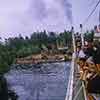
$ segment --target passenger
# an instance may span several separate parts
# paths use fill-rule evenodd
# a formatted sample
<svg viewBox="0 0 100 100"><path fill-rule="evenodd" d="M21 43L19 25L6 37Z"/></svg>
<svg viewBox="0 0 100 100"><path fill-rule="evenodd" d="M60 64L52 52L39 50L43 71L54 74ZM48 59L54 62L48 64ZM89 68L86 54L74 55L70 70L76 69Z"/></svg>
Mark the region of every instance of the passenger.
<svg viewBox="0 0 100 100"><path fill-rule="evenodd" d="M84 53L84 49L81 49L79 52L78 58L84 58L85 59L86 58L86 54Z"/></svg>
<svg viewBox="0 0 100 100"><path fill-rule="evenodd" d="M81 50L80 50L79 54L79 58L81 58L80 63L82 63L83 61L84 65L80 64L78 65L80 65L81 77L80 75L81 79L86 81L88 77L89 79L92 75L93 77L96 71L96 69L93 59L93 51L94 53L93 48L93 43L89 41L90 42L85 42L84 48ZM83 57L85 60L82 60ZM83 74L82 72L83 70Z"/></svg>
<svg viewBox="0 0 100 100"><path fill-rule="evenodd" d="M80 59L79 66L80 64L79 68L80 66L79 70L80 74L80 78L81 80L85 80L85 78L83 78L84 74L84 70L83 69L85 62L83 59Z"/></svg>
<svg viewBox="0 0 100 100"><path fill-rule="evenodd" d="M92 57L94 56L93 43L93 41L89 40L87 41L85 41L84 52L86 54L87 58Z"/></svg>
<svg viewBox="0 0 100 100"><path fill-rule="evenodd" d="M78 63L80 67L79 69L80 73L80 79L85 81L86 80L86 76L87 72L84 68L86 60L86 56L83 49L81 49L78 56L79 59L79 63Z"/></svg>
<svg viewBox="0 0 100 100"><path fill-rule="evenodd" d="M76 53L77 58L79 55L80 49L81 51L81 46L77 46Z"/></svg>
<svg viewBox="0 0 100 100"><path fill-rule="evenodd" d="M93 57L95 64L100 64L100 43L97 43L93 45L95 45L94 51L95 49L94 59Z"/></svg>
<svg viewBox="0 0 100 100"><path fill-rule="evenodd" d="M89 72L91 71L92 72L96 71L96 69L94 61L94 57L95 53L94 46L92 41L87 41L89 42L86 42L85 46L85 50L84 51L86 55L87 59L86 62L89 69L88 68Z"/></svg>
<svg viewBox="0 0 100 100"><path fill-rule="evenodd" d="M86 77L87 79L91 79L97 75L96 73L96 69L97 70L95 65L93 61L91 60L93 60L90 56L86 61L88 73Z"/></svg>
<svg viewBox="0 0 100 100"><path fill-rule="evenodd" d="M99 75L100 71L100 46L99 48L100 45L93 47L92 48L90 54L92 55L94 63L96 67L94 68L97 68L97 72L95 73L97 73L95 77L93 75L92 79L89 79L88 82L87 89L89 93L93 93L100 94L100 73Z"/></svg>

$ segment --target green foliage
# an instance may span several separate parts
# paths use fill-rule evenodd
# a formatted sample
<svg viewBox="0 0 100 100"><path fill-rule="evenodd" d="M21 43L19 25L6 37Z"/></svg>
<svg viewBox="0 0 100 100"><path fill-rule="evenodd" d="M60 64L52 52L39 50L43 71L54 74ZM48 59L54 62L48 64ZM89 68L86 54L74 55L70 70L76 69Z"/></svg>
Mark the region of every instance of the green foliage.
<svg viewBox="0 0 100 100"><path fill-rule="evenodd" d="M18 51L17 52L17 56L18 58L23 57L30 56L28 55L40 53L41 49L37 47L21 47L23 48Z"/></svg>
<svg viewBox="0 0 100 100"><path fill-rule="evenodd" d="M94 31L89 32L88 30L84 35L85 40L93 41L94 33Z"/></svg>
<svg viewBox="0 0 100 100"><path fill-rule="evenodd" d="M37 54L40 53L43 48L42 49L43 44L45 47L50 47L52 45L57 45L57 41L59 45L68 46L70 47L72 43L72 39L71 35L72 36L71 32L65 31L59 34L57 34L54 32L49 32L47 35L46 31L42 31L44 32L34 32L30 37L30 38L26 36L24 39L20 34L19 37L9 38L5 40L5 44L2 44L1 42L0 47L0 73L4 73L8 71L11 68L9 67L13 62L14 64L14 62L17 57L21 58L19 57L25 57L33 54Z"/></svg>
<svg viewBox="0 0 100 100"><path fill-rule="evenodd" d="M5 47L5 46L0 44L0 75L2 72L2 75L5 71L6 73L9 68L8 66L9 66L11 58L10 60L10 56L9 53Z"/></svg>

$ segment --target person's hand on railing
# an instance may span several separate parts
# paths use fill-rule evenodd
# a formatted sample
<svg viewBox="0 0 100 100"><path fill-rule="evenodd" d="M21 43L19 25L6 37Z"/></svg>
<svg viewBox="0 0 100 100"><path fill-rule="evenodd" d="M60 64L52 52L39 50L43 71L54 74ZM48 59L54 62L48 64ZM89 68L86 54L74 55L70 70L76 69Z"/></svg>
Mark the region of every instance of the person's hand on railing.
<svg viewBox="0 0 100 100"><path fill-rule="evenodd" d="M100 64L96 64L97 72L100 76Z"/></svg>

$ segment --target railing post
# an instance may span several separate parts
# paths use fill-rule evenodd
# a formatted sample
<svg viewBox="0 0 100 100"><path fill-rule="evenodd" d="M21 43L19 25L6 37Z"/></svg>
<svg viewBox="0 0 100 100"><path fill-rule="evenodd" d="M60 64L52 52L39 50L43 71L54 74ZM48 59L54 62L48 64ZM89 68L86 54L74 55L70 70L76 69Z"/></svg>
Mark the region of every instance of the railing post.
<svg viewBox="0 0 100 100"><path fill-rule="evenodd" d="M83 91L85 100L87 100L86 92L84 83L82 82Z"/></svg>
<svg viewBox="0 0 100 100"><path fill-rule="evenodd" d="M65 99L66 100L72 100L73 96L73 88L74 76L74 71L75 59L76 56L75 53L73 53L72 58L71 67L70 71L69 80L67 88L67 93Z"/></svg>
<svg viewBox="0 0 100 100"><path fill-rule="evenodd" d="M74 27L72 27L71 32L72 32L72 36L73 46L74 52L76 52L76 47L75 40L74 31Z"/></svg>
<svg viewBox="0 0 100 100"><path fill-rule="evenodd" d="M83 87L81 86L77 92L73 100L77 100L78 95L79 95L82 90Z"/></svg>
<svg viewBox="0 0 100 100"><path fill-rule="evenodd" d="M80 30L82 43L82 46L84 46L84 39L83 28L82 24L80 24Z"/></svg>

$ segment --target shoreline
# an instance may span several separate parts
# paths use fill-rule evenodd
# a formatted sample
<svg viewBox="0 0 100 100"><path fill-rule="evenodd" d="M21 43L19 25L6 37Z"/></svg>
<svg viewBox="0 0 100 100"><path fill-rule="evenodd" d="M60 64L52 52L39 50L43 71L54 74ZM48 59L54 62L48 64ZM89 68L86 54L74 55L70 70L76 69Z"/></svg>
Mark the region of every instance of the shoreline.
<svg viewBox="0 0 100 100"><path fill-rule="evenodd" d="M23 58L17 58L15 64L36 64L49 63L62 62L67 61L71 61L72 58L70 58L72 57L66 54L64 56L63 54L57 55L52 56L54 55L44 56L43 56L40 54L36 55L34 55Z"/></svg>

